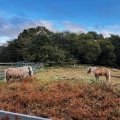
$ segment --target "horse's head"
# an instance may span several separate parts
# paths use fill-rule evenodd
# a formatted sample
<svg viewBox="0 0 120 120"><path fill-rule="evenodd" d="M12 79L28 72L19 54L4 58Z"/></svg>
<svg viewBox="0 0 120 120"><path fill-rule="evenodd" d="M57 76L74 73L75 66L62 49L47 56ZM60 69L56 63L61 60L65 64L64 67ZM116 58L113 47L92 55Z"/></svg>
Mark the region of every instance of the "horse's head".
<svg viewBox="0 0 120 120"><path fill-rule="evenodd" d="M32 67L28 67L28 71L29 75L33 75L33 72Z"/></svg>
<svg viewBox="0 0 120 120"><path fill-rule="evenodd" d="M92 67L89 67L88 70L87 74L88 72L88 74L92 72L91 71Z"/></svg>

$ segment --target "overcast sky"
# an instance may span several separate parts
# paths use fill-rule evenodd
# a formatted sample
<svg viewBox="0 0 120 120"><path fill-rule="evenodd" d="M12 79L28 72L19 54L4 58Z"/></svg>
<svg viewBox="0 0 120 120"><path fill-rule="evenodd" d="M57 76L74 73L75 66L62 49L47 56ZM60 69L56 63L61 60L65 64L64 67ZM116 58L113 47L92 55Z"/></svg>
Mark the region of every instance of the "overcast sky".
<svg viewBox="0 0 120 120"><path fill-rule="evenodd" d="M68 30L74 32L81 32L95 31L102 34L106 37L108 37L111 33L120 35L120 0L0 0L0 45L4 43L6 41L12 39L17 38L20 33L21 32L25 29L32 28L30 27L44 26L50 30L56 32L54 31L59 31Z"/></svg>

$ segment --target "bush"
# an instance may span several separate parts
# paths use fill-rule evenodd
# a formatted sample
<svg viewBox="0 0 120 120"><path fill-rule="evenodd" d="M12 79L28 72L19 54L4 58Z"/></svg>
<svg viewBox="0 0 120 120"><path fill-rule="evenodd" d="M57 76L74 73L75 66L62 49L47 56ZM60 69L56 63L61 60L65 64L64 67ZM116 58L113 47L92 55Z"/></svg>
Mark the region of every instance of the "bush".
<svg viewBox="0 0 120 120"><path fill-rule="evenodd" d="M0 85L0 109L3 110L20 113L25 114L33 115L43 117L51 118L55 120L77 120L92 119L90 120L96 119L100 120L119 119L120 115L120 96L114 93L114 89L109 85L107 85L104 83L98 85L94 84L90 85L85 83L78 82L73 82L66 80L62 81L42 82L41 82L34 78L34 79L29 81L27 77L22 83L18 82L15 82L8 85L9 86L5 85L4 84Z"/></svg>

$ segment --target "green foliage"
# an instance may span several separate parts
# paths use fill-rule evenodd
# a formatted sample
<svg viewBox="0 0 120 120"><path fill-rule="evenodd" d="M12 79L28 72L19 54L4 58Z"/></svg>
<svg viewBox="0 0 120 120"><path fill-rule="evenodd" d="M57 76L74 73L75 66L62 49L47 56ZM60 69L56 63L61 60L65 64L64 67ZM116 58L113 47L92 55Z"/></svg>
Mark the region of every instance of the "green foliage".
<svg viewBox="0 0 120 120"><path fill-rule="evenodd" d="M100 40L99 43L101 50L102 51L99 57L99 61L100 60L99 62L98 60L99 64L104 65L114 65L114 64L116 60L116 56L114 52L115 48L112 44L110 40Z"/></svg>
<svg viewBox="0 0 120 120"><path fill-rule="evenodd" d="M82 54L82 56L85 63L95 63L97 60L98 55L100 55L101 51L99 44L95 41L88 41L83 45L82 46L82 50L81 48Z"/></svg>
<svg viewBox="0 0 120 120"><path fill-rule="evenodd" d="M120 65L120 37L117 35L112 35L108 38L104 38L102 34L97 34L96 32L92 31L91 31L87 33L81 33L79 34L67 31L59 32L54 33L42 26L39 26L35 28L26 29L21 33L20 34L17 39L10 41L8 41L6 46L0 46L0 54L2 57L0 58L0 62L10 62L21 61L36 62L40 61L45 62L49 61L50 62L76 62L88 64L111 65L110 66L116 65Z"/></svg>
<svg viewBox="0 0 120 120"><path fill-rule="evenodd" d="M112 34L110 38L108 39L110 39L112 44L115 48L115 51L114 52L116 57L116 61L117 65L119 65L120 67L120 36L116 35L114 35Z"/></svg>

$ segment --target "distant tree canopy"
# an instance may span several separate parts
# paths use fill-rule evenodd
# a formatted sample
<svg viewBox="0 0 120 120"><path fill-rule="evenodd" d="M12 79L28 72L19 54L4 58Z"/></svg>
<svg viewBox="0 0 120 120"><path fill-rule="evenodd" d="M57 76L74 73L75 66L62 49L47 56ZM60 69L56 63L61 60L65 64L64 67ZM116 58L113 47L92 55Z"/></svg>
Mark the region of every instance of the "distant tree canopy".
<svg viewBox="0 0 120 120"><path fill-rule="evenodd" d="M38 62L75 62L87 64L107 65L110 66L120 66L120 36L116 35L112 35L108 38L104 38L102 34L97 34L97 33L93 31L89 31L88 33L80 33L80 34L67 31L59 32L52 32L42 26L37 26L39 27L22 30L24 31L23 32L19 34L18 38L7 42L7 46L0 46L0 53L1 57L0 58L0 62L14 62L19 61Z"/></svg>

